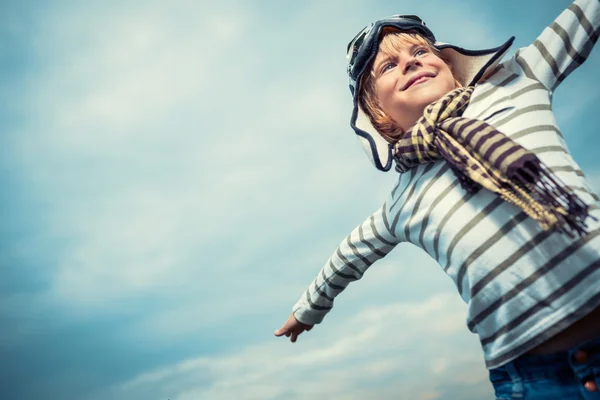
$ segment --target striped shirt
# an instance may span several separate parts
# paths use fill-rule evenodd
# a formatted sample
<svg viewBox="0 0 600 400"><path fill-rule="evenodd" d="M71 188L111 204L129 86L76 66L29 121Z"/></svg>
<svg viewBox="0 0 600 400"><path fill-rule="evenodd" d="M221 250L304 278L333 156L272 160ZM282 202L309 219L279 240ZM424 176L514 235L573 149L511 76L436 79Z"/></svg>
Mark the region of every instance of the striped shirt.
<svg viewBox="0 0 600 400"><path fill-rule="evenodd" d="M483 119L535 154L591 208L591 214L599 221L588 219L589 233L579 239L544 231L518 208L501 200L498 196L486 190L471 195L465 192L446 163L442 161L421 165L399 175L398 181L382 206L343 241L293 308L295 318L306 324L320 323L333 305L334 298L350 283L361 278L370 265L390 252L399 242L410 242L427 252L453 280L460 295L467 304L467 327L479 336L488 368L496 368L520 356L561 331L600 305L600 214L598 197L593 193L582 172L569 153L551 109L552 92L589 54L600 32L600 0L577 0L562 13L530 46L520 49L498 67L493 75L477 85L464 116Z"/></svg>

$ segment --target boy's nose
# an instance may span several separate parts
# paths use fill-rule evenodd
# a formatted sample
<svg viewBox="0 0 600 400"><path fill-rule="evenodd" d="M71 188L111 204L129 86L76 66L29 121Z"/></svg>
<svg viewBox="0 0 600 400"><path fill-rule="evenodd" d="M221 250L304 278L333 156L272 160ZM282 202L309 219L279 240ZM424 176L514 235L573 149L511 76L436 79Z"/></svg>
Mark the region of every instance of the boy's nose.
<svg viewBox="0 0 600 400"><path fill-rule="evenodd" d="M414 57L410 57L412 58L407 59L404 65L403 73L404 72L405 73L417 66L422 66L422 65L418 58Z"/></svg>

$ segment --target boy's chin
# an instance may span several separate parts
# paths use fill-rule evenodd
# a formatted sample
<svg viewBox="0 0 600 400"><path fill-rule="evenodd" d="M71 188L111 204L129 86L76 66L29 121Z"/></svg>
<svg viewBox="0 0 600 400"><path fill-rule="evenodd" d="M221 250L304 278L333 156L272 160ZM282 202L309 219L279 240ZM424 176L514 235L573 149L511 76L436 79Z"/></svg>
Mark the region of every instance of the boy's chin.
<svg viewBox="0 0 600 400"><path fill-rule="evenodd" d="M427 106L441 99L446 95L454 89L452 88L432 88L429 90L424 90L419 93L415 93L413 99L419 110L421 115Z"/></svg>
<svg viewBox="0 0 600 400"><path fill-rule="evenodd" d="M396 121L401 128L405 131L409 129L422 117L426 107L444 97L448 92L443 91L439 96L438 94L426 96L420 96L413 100L416 100L414 106L411 111L403 114L402 118L398 118ZM397 121L401 119L404 120L403 123Z"/></svg>

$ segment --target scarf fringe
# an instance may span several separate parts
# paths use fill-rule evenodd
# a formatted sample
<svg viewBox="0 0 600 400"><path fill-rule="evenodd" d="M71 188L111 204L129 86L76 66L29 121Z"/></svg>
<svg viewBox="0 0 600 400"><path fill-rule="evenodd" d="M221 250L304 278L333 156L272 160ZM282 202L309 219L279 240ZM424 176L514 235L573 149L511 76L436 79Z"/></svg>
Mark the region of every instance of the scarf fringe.
<svg viewBox="0 0 600 400"><path fill-rule="evenodd" d="M524 164L522 168L516 169L514 174L508 177L513 190L502 190L503 198L520 207L540 224L544 230L551 229L564 233L573 238L577 235L582 236L588 234L588 226L585 220L589 217L596 221L598 219L589 214L589 206L571 191L567 190L565 185L549 170L538 160L530 160Z"/></svg>

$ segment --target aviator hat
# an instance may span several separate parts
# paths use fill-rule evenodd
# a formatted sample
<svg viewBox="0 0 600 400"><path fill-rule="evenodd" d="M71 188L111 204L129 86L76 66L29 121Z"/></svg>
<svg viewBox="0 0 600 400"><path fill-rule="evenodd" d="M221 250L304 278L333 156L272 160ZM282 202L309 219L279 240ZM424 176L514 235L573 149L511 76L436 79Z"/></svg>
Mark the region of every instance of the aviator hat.
<svg viewBox="0 0 600 400"><path fill-rule="evenodd" d="M514 41L514 36L501 46L485 50L468 50L446 43L438 42L431 31L420 18L414 15L395 15L377 21L362 29L348 45L347 54L349 82L353 100L353 110L351 118L351 126L359 138L369 158L376 168L382 171L388 171L392 165L392 151L393 145L385 140L372 124L369 118L360 105L358 98L361 88L361 77L377 53L382 32L384 27L392 27L402 31L411 31L420 34L432 43L440 52L443 58L449 61L454 77L464 86L473 85L489 72L494 70Z"/></svg>

